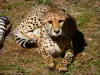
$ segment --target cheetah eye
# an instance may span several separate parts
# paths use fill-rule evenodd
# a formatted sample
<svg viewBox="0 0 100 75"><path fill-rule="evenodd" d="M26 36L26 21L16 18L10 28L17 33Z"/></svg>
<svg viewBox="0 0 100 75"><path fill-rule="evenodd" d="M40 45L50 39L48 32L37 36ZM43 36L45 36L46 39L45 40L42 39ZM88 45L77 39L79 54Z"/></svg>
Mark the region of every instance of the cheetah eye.
<svg viewBox="0 0 100 75"><path fill-rule="evenodd" d="M52 21L48 21L49 24L52 24Z"/></svg>
<svg viewBox="0 0 100 75"><path fill-rule="evenodd" d="M59 23L61 23L65 20L59 20Z"/></svg>

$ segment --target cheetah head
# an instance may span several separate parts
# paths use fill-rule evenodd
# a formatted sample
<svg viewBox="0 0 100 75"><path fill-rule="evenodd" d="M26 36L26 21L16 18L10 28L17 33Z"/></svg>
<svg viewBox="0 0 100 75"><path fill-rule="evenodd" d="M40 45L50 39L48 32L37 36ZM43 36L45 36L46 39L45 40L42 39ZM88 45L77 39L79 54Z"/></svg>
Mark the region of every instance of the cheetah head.
<svg viewBox="0 0 100 75"><path fill-rule="evenodd" d="M62 35L63 32L62 29L63 26L66 18L65 12L64 12L60 10L54 9L56 10L51 10L46 13L45 14L43 18L43 24L45 29L50 36L56 37L60 35Z"/></svg>

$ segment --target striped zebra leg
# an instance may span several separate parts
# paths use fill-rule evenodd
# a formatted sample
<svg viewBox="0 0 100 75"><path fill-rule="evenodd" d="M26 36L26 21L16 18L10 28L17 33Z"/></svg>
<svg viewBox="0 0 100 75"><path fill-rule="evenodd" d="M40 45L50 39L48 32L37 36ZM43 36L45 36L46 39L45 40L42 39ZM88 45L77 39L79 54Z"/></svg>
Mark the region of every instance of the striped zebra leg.
<svg viewBox="0 0 100 75"><path fill-rule="evenodd" d="M11 34L12 37L16 42L17 43L22 47L27 48L31 48L35 46L36 44L36 43L33 38L27 39L24 37L22 35L19 31L15 29Z"/></svg>
<svg viewBox="0 0 100 75"><path fill-rule="evenodd" d="M1 17L0 15L0 49L2 47L4 42L6 30L6 28L9 23L9 21L7 17Z"/></svg>

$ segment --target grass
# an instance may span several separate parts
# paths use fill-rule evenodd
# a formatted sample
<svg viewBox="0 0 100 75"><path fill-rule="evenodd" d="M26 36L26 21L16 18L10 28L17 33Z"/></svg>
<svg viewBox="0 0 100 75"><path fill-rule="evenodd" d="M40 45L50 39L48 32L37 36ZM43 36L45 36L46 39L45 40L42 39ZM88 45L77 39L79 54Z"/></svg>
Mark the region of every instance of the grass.
<svg viewBox="0 0 100 75"><path fill-rule="evenodd" d="M14 65L11 64L7 65L0 65L0 70L4 70L13 69L15 68L16 70L17 66L18 65Z"/></svg>
<svg viewBox="0 0 100 75"><path fill-rule="evenodd" d="M40 4L46 4L50 3L50 0L38 0L36 1Z"/></svg>
<svg viewBox="0 0 100 75"><path fill-rule="evenodd" d="M21 73L25 75L30 75L30 71L33 70L31 68L25 69L21 67L19 67L17 72L18 72L19 75Z"/></svg>
<svg viewBox="0 0 100 75"><path fill-rule="evenodd" d="M91 66L93 66L100 65L100 60L92 60L90 61L89 61L88 65ZM99 68L99 67L98 66L98 68Z"/></svg>
<svg viewBox="0 0 100 75"><path fill-rule="evenodd" d="M78 20L77 24L78 26L83 25L90 22L90 18L81 16Z"/></svg>
<svg viewBox="0 0 100 75"><path fill-rule="evenodd" d="M68 72L62 74L55 70L56 71L50 71L44 67L43 61L41 56L39 56L39 55L35 49L28 49L20 48L9 36L9 35L7 36L5 41L4 46L0 51L0 75L14 75L18 74L29 75L99 75L100 73L100 52L100 48L98 44L100 44L99 41L100 41L99 37L100 27L100 23L98 19L99 19L100 15L99 7L97 8L92 6L93 4L93 2L90 2L89 5L83 5L85 4L80 2L77 4L71 4L69 3L67 12L73 16L75 17L77 23L78 29L84 33L84 36L87 43L88 44L84 51L81 53L83 53L82 56L75 58L75 61L69 66L68 71ZM8 1L7 3L3 3L3 6L2 11L0 14L0 16L7 16L9 19L12 25L12 30L16 27L27 14L32 8L35 3L34 4L34 0L29 0L25 1L21 0L20 2L18 1ZM41 3L45 4L49 4L50 2L50 0L38 0L38 3L41 4ZM58 64L57 60L58 61L59 61L63 58L55 58L56 63ZM93 40L90 40L91 39Z"/></svg>

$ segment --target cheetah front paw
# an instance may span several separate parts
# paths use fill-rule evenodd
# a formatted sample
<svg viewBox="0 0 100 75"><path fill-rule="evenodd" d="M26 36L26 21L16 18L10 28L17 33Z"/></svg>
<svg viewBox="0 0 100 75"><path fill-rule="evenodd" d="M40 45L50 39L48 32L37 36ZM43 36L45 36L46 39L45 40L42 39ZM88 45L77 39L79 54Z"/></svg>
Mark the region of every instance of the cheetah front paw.
<svg viewBox="0 0 100 75"><path fill-rule="evenodd" d="M55 70L55 64L53 63L48 63L50 64L46 64L46 67L51 70Z"/></svg>
<svg viewBox="0 0 100 75"><path fill-rule="evenodd" d="M65 72L67 72L68 71L67 67L63 67L62 65L57 65L56 68L60 73Z"/></svg>

